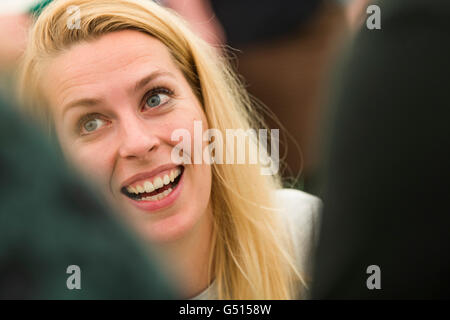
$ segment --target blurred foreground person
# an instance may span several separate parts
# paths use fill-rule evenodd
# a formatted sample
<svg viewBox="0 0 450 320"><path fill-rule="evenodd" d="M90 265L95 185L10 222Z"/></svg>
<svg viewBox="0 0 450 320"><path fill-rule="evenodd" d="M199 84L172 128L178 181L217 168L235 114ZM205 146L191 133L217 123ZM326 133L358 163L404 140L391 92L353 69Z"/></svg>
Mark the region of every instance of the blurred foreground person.
<svg viewBox="0 0 450 320"><path fill-rule="evenodd" d="M0 100L0 299L166 299L174 297L162 274L147 258L148 249L141 247L131 233L125 230L116 217L111 214L92 196L93 192L89 187L78 182L63 165L58 153L42 140L37 132L10 110L8 103ZM78 272L81 277L69 279Z"/></svg>
<svg viewBox="0 0 450 320"><path fill-rule="evenodd" d="M450 30L450 3L446 1L399 0L378 2L381 12L381 30L368 30L364 25L341 69L337 94L333 97L333 122L331 127L326 176L328 181L324 198L324 212L314 278L313 299L355 299L450 298L450 203L448 199L450 192L450 86L448 81L450 48L449 38Z"/></svg>

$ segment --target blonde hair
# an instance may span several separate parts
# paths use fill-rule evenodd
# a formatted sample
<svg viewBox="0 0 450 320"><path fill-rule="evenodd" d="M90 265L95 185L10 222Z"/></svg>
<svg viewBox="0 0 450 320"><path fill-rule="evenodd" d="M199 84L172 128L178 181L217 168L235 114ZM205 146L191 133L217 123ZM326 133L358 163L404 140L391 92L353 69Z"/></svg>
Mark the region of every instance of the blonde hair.
<svg viewBox="0 0 450 320"><path fill-rule="evenodd" d="M218 54L216 50L195 35L177 14L151 1L133 0L56 0L41 13L31 30L28 46L25 53L19 78L19 96L26 98L24 104L32 114L47 123L52 122L39 84L45 62L78 42L91 40L110 32L129 29L143 32L161 41L168 49L177 65L183 73L203 107L209 126L225 133L226 129L248 129L261 127L261 117L257 116L248 94L233 72L225 58ZM303 279L295 267L293 249L273 199L275 191L280 187L279 176L265 176L260 174L260 165L213 165L211 198L214 220L212 253L210 257L209 270L215 278L219 299L289 299L298 298ZM66 10L70 6L77 6L81 13L80 28L69 29L66 24L70 17ZM256 143L247 138L246 144Z"/></svg>

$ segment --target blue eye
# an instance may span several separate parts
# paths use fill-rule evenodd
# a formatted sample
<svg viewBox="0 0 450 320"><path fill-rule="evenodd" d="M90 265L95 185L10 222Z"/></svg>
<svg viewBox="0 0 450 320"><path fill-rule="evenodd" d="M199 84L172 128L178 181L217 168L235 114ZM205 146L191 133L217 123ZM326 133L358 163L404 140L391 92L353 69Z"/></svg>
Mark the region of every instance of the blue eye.
<svg viewBox="0 0 450 320"><path fill-rule="evenodd" d="M97 130L103 126L105 125L105 121L98 118L94 118L96 119L89 120L84 123L83 126L84 131L88 132L89 133Z"/></svg>
<svg viewBox="0 0 450 320"><path fill-rule="evenodd" d="M165 103L169 100L169 96L165 94L159 93L158 94L154 94L149 97L148 98L146 101L146 106L148 106L150 108L154 108L159 106Z"/></svg>

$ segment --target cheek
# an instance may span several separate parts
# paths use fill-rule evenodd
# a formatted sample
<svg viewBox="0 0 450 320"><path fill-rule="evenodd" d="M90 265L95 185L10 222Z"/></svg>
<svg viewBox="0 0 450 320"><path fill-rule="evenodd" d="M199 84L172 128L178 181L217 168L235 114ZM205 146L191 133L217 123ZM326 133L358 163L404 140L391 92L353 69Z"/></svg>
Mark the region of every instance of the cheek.
<svg viewBox="0 0 450 320"><path fill-rule="evenodd" d="M180 143L181 141L179 137L173 141L171 139L171 134L177 130L187 130L189 133L191 148L191 152L194 153L194 139L199 139L196 144L202 144L202 151L208 143L207 141L203 141L203 134L208 128L208 123L204 114L201 108L194 103L192 103L192 106L181 107L175 112L170 115L170 119L166 123L168 124L164 128L164 135L166 142L173 147Z"/></svg>
<svg viewBox="0 0 450 320"><path fill-rule="evenodd" d="M189 193L196 198L196 201L189 201L197 206L206 206L209 200L211 190L212 178L212 167L203 161L203 150L207 149L208 142L202 140L203 132L208 129L208 124L205 116L202 110L199 106L192 104L183 109L181 106L178 112L174 112L165 130L168 143L173 147L177 145L180 141L171 141L171 133L178 129L184 129L188 131L191 139L191 162L194 163L194 147L196 134L194 125L196 120L197 121L201 122L201 131L198 123L197 126L197 136L200 131L200 137L202 163L189 165L190 173L189 185L187 186L190 190ZM206 209L204 208L196 208L199 209Z"/></svg>
<svg viewBox="0 0 450 320"><path fill-rule="evenodd" d="M210 201L209 200L212 184L212 168L210 165L204 164L203 165L197 166L199 170L199 174L197 174L199 190L199 191L202 198L200 202L205 204Z"/></svg>
<svg viewBox="0 0 450 320"><path fill-rule="evenodd" d="M110 153L112 152L101 145L77 145L76 143L70 145L64 150L69 162L78 169L85 178L91 180L97 184L107 186L109 183L113 165L113 157Z"/></svg>

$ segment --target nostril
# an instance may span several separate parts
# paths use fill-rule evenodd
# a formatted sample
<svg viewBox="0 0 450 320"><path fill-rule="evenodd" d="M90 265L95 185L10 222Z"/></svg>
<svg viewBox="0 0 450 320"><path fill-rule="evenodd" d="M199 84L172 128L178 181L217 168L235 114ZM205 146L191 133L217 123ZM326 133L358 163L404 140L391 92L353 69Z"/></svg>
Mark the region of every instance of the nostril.
<svg viewBox="0 0 450 320"><path fill-rule="evenodd" d="M134 143L131 145L129 144L121 147L119 151L119 155L123 158L130 159L142 159L148 156L148 154L156 150L158 145L157 144L153 144L150 146L137 142L139 143Z"/></svg>
<svg viewBox="0 0 450 320"><path fill-rule="evenodd" d="M123 158L131 159L140 158L145 158L150 151L155 151L161 143L157 135L155 135L155 127L151 128L138 119L134 118L127 121L128 122L123 121L122 125L117 137L120 143L119 155Z"/></svg>

